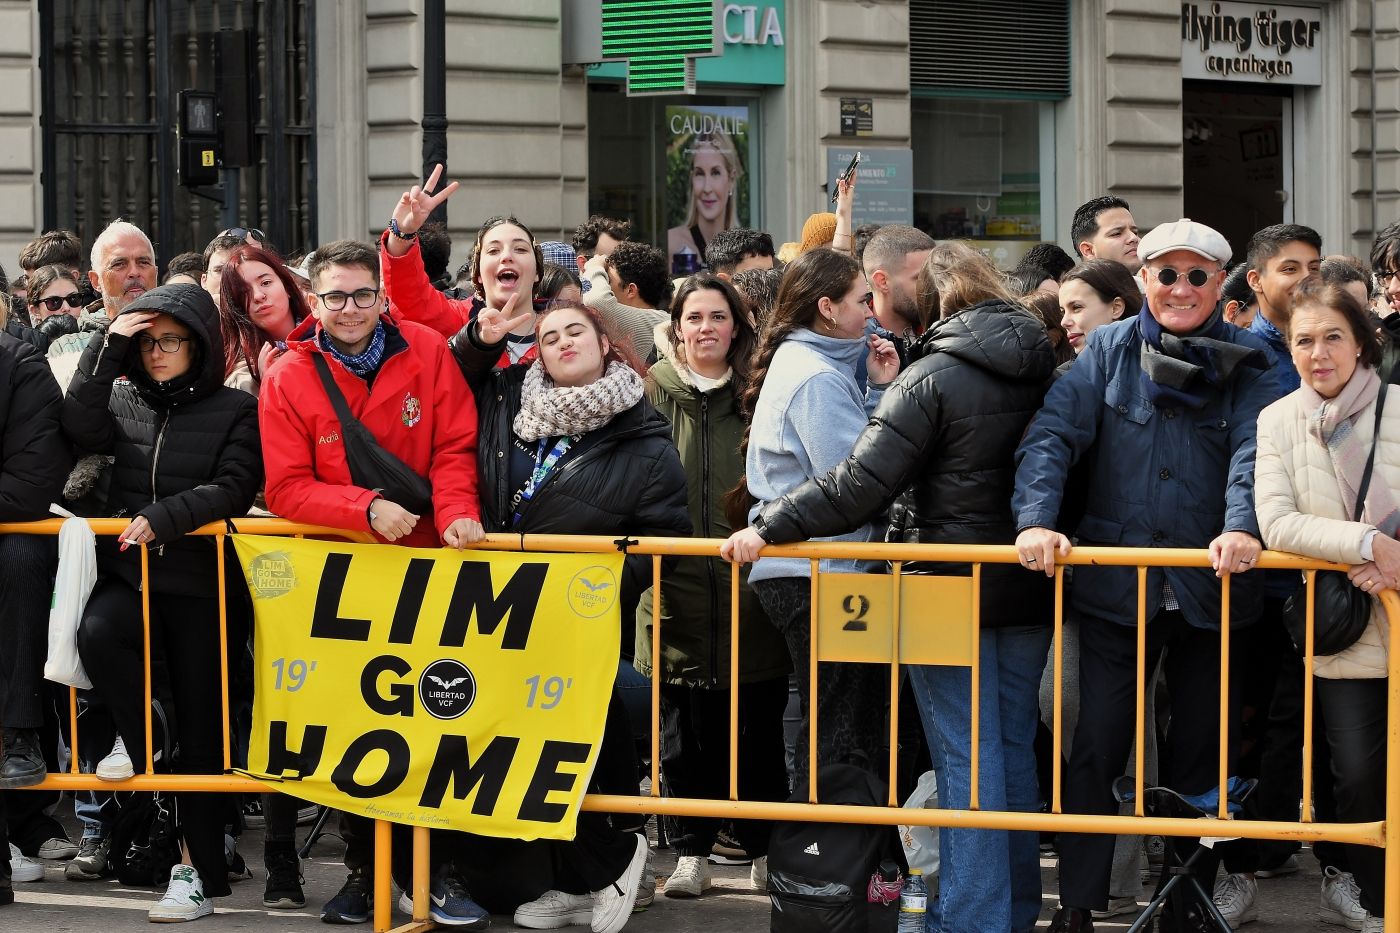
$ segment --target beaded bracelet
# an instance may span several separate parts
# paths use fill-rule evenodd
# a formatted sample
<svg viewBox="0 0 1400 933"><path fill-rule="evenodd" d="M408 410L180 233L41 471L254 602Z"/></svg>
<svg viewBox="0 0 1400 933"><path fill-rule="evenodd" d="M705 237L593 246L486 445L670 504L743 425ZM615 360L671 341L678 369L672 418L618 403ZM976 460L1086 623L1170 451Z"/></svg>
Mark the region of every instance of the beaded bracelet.
<svg viewBox="0 0 1400 933"><path fill-rule="evenodd" d="M403 233L400 229L395 219L392 215L388 222L388 230L394 236L405 241L410 241L417 238L418 234L416 231L412 233Z"/></svg>

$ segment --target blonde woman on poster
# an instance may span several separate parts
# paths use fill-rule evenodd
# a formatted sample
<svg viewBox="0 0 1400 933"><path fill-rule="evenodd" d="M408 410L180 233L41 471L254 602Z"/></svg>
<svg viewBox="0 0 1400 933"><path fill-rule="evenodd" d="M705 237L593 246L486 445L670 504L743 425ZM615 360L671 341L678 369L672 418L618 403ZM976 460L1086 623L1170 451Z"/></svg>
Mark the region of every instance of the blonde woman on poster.
<svg viewBox="0 0 1400 933"><path fill-rule="evenodd" d="M739 226L737 192L743 169L738 151L729 133L717 123L710 130L695 135L686 151L689 158L690 198L684 222L668 230L667 252L670 257L674 274L687 274L700 270L708 244L718 232ZM687 254L695 256L694 261L686 258Z"/></svg>

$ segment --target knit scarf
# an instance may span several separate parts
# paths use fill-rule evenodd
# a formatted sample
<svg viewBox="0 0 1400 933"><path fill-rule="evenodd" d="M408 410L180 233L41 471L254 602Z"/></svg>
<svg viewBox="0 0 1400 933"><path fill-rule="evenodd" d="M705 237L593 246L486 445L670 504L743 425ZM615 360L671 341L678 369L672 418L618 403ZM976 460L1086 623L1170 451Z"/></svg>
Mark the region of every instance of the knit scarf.
<svg viewBox="0 0 1400 933"><path fill-rule="evenodd" d="M383 361L385 349L386 335L382 318L377 324L367 348L358 355L349 355L339 350L333 343L323 328L320 332L320 347L340 362L348 369L362 379L377 371Z"/></svg>
<svg viewBox="0 0 1400 933"><path fill-rule="evenodd" d="M635 406L645 393L642 380L632 368L618 361L610 362L601 378L590 384L574 387L556 387L545 371L541 361L537 360L528 369L522 387L521 406L514 419L513 430L522 441L536 441L543 438L583 434L603 426L617 415Z"/></svg>
<svg viewBox="0 0 1400 933"><path fill-rule="evenodd" d="M1237 366L1243 365L1262 370L1269 366L1263 352L1224 339L1233 325L1226 323L1218 311L1213 313L1202 326L1189 334L1180 337L1165 331L1144 302L1139 315L1139 328L1144 338L1140 358L1144 388L1153 404L1198 410L1204 406L1210 394L1227 384Z"/></svg>
<svg viewBox="0 0 1400 933"><path fill-rule="evenodd" d="M1310 408L1307 425L1308 434L1327 449L1338 482L1348 521L1355 515L1358 491L1371 450L1356 434L1356 418L1370 405L1378 401L1381 380L1375 369L1367 366L1358 366L1353 375L1336 397L1327 400L1306 384L1299 388L1306 407ZM1388 486L1373 475L1367 494L1362 518L1379 529L1382 533L1393 537L1400 528L1400 512Z"/></svg>

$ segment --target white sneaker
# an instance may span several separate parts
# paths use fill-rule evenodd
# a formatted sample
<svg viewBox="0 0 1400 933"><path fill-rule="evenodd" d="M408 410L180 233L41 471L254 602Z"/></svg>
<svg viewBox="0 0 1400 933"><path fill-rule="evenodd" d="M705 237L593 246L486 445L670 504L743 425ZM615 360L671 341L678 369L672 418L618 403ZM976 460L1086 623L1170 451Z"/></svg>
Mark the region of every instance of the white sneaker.
<svg viewBox="0 0 1400 933"><path fill-rule="evenodd" d="M150 922L186 922L210 915L214 912L213 905L203 894L202 882L197 872L192 866L178 864L172 867L168 888L161 900L148 911Z"/></svg>
<svg viewBox="0 0 1400 933"><path fill-rule="evenodd" d="M1136 897L1126 896L1118 897L1110 896L1105 910L1091 910L1091 920L1098 921L1105 920L1128 913L1135 913L1138 909L1138 902Z"/></svg>
<svg viewBox="0 0 1400 933"><path fill-rule="evenodd" d="M516 909L513 919L515 925L522 928L544 930L557 929L572 925L583 925L591 923L593 911L593 902L591 896L569 894L559 891L549 891L535 900L521 905Z"/></svg>
<svg viewBox="0 0 1400 933"><path fill-rule="evenodd" d="M668 897L697 897L713 887L711 868L706 858L695 856L680 856L675 870L666 881L663 893Z"/></svg>
<svg viewBox="0 0 1400 933"><path fill-rule="evenodd" d="M758 892L766 892L768 888L768 881L767 856L760 856L753 859L750 872L750 881L752 889Z"/></svg>
<svg viewBox="0 0 1400 933"><path fill-rule="evenodd" d="M590 925L593 933L620 933L632 913L639 882L646 863L649 846L645 836L636 835L636 848L632 858L622 876L606 887L590 894L593 906Z"/></svg>
<svg viewBox="0 0 1400 933"><path fill-rule="evenodd" d="M9 846L9 857L12 882L29 882L42 880L44 874L44 868L41 863L24 855L12 842Z"/></svg>
<svg viewBox="0 0 1400 933"><path fill-rule="evenodd" d="M1255 903L1257 892L1257 881L1247 874L1227 874L1216 883L1212 899L1216 907L1224 917L1232 930L1237 929L1243 924L1257 920L1258 912Z"/></svg>
<svg viewBox="0 0 1400 933"><path fill-rule="evenodd" d="M1360 929L1362 933L1384 933L1384 918L1372 916L1367 914Z"/></svg>
<svg viewBox="0 0 1400 933"><path fill-rule="evenodd" d="M1351 873L1341 871L1330 865L1324 867L1321 890L1319 919L1326 923L1342 926L1358 931L1362 930L1368 914L1359 902L1359 888Z"/></svg>
<svg viewBox="0 0 1400 933"><path fill-rule="evenodd" d="M132 760L126 750L123 739L118 735L109 754L100 761L96 769L96 775L99 779L109 781L119 781L134 777L134 770Z"/></svg>

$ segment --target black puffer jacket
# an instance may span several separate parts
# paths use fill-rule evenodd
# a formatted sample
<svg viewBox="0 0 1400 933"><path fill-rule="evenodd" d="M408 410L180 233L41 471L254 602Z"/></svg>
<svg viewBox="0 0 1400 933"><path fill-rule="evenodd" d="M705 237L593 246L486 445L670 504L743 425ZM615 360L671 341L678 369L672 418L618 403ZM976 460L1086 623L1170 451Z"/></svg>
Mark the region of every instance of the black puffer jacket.
<svg viewBox="0 0 1400 933"><path fill-rule="evenodd" d="M206 292L193 285L170 285L153 290L135 300L121 314L161 310L188 327L198 353L190 372L158 385L144 371L135 340L109 331L93 334L63 401L63 430L82 450L115 456L107 513L119 517L145 516L156 536L150 550L152 585L156 591L205 596L217 594L215 552L212 539L182 537L203 524L246 515L263 478L256 400L245 392L223 387L223 353L217 310ZM115 541L99 540L99 570L120 575L134 586L140 581L140 554L136 547L120 552Z"/></svg>
<svg viewBox="0 0 1400 933"><path fill-rule="evenodd" d="M1055 367L1054 354L1042 324L1028 314L998 302L984 302L933 325L911 349L912 361L886 393L848 459L824 477L806 483L764 507L754 526L770 544L835 534L859 527L893 503L887 541L920 543L1011 544L1017 536L1010 505L1015 476L1014 453L1029 422L1040 407ZM1052 594L1047 578L1014 565L984 565L981 592L982 624L987 627L1048 623ZM968 565L905 564L906 572L952 575L970 574Z"/></svg>
<svg viewBox="0 0 1400 933"><path fill-rule="evenodd" d="M478 483L483 527L489 532L623 536L688 536L693 532L688 512L686 475L671 437L671 425L644 399L579 440L577 451L553 471L523 510L521 523L513 526L510 501L514 493L508 471L514 419L520 407L522 384L529 365L519 364L495 369L505 344L482 348L469 333L476 325L468 323L449 343L475 396L478 410ZM634 614L641 593L652 584L651 556L632 555L626 558L621 597L624 654L631 654Z"/></svg>
<svg viewBox="0 0 1400 933"><path fill-rule="evenodd" d="M70 451L60 427L61 393L44 356L31 345L7 332L0 332L0 521L9 522L35 520L48 517L49 503L57 502L72 462Z"/></svg>

